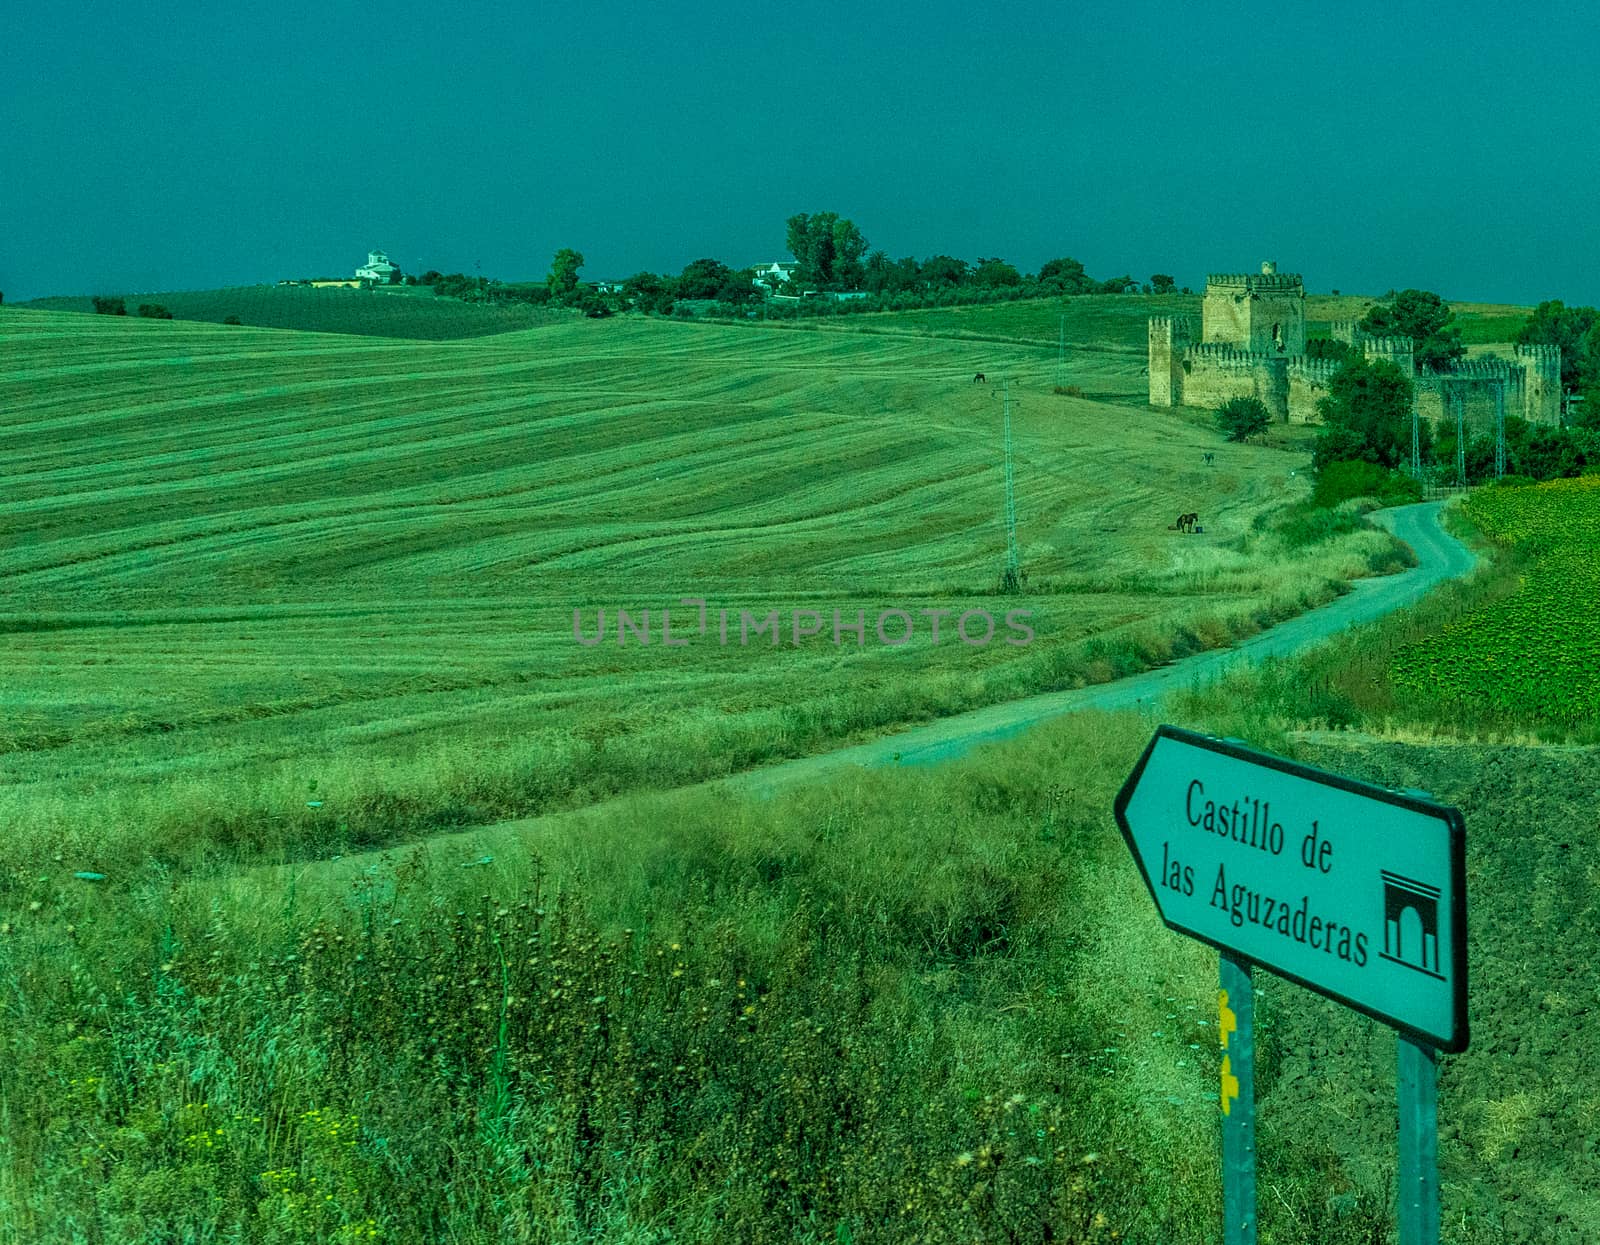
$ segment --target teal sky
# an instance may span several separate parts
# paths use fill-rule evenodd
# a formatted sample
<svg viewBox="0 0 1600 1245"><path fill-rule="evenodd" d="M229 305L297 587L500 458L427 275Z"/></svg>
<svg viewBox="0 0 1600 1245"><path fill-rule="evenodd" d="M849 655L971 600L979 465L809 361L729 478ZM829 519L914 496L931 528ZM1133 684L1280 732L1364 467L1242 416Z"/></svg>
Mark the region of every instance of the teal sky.
<svg viewBox="0 0 1600 1245"><path fill-rule="evenodd" d="M1370 292L1416 285L1459 299L1600 301L1600 108L1595 108L1600 12L1577 5L1391 4L946 3L769 5L715 0L675 3L203 3L190 0L14 3L0 20L0 286L8 302L48 294L199 288L349 271L377 246L402 266L541 278L556 247L581 249L590 278L678 268L705 254L735 265L783 257L784 218L797 211L835 210L856 220L873 246L897 255L1003 256L1029 271L1054 255L1076 256L1096 275L1171 273L1188 285L1271 258L1318 289Z"/></svg>

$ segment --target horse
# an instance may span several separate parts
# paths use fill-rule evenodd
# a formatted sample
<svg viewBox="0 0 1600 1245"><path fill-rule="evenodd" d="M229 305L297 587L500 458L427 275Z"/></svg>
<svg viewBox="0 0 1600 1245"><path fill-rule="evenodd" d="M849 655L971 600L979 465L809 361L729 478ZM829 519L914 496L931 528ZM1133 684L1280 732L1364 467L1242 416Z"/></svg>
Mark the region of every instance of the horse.
<svg viewBox="0 0 1600 1245"><path fill-rule="evenodd" d="M1187 512L1179 515L1174 523L1168 526L1168 530L1175 530L1185 532L1192 532L1198 519L1198 514L1194 512Z"/></svg>
<svg viewBox="0 0 1600 1245"><path fill-rule="evenodd" d="M973 378L974 383L986 383L986 377L984 373L978 371Z"/></svg>

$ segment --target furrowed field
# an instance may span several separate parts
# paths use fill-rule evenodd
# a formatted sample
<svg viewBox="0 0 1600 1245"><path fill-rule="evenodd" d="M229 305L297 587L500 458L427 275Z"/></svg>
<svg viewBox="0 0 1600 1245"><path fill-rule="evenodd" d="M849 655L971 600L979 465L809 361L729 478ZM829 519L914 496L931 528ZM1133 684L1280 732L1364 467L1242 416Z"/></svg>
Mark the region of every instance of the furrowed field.
<svg viewBox="0 0 1600 1245"><path fill-rule="evenodd" d="M966 706L1112 675L1232 636L1329 596L1341 579L1396 564L1389 540L1345 515L1302 511L1304 447L1225 447L1204 420L1145 408L1142 347L1094 335L1068 348L1072 382L1095 399L1053 395L1055 345L750 325L578 321L455 343L414 343L3 309L0 775L0 1243L461 1241L1208 1241L1216 1221L1214 959L1160 927L1108 816L1111 795L1150 730L1138 717L1080 717L947 769L870 774L762 799L718 787L652 793ZM1034 645L764 644L576 644L572 610L656 612L684 596L737 610L1033 609ZM1277 1240L1371 1241L1390 1221L1375 1137L1350 1152L1303 1127L1303 1070L1275 1079L1271 1001L1264 1006L1262 1090L1284 1104L1264 1155L1265 1225ZM1019 529L1029 593L1001 597L999 402L978 371L1015 378ZM1510 1146L1528 1113L1517 1103L1472 1117L1471 1136ZM1467 1169L1488 1192L1454 1204L1483 1241L1500 1167ZM1183 509L1202 513L1203 535L1165 530ZM1551 1197L1588 1188L1571 1170ZM1286 1024L1318 1023L1291 999Z"/></svg>
<svg viewBox="0 0 1600 1245"><path fill-rule="evenodd" d="M244 326L421 340L449 340L480 337L568 320L576 313L550 311L523 304L474 305L456 299L435 297L431 288L398 286L371 290L262 285L219 289L123 295L128 315L133 316L142 302L163 305L176 319L220 324L236 315ZM90 313L94 305L90 296L42 298L22 305L34 310Z"/></svg>
<svg viewBox="0 0 1600 1245"><path fill-rule="evenodd" d="M1559 729L1592 727L1600 713L1600 553L1600 477L1588 476L1530 487L1485 489L1475 493L1465 508L1469 518L1526 564L1519 587L1508 597L1483 604L1442 627L1436 634L1403 647L1394 658L1393 679L1404 689L1429 692L1446 705L1466 710L1473 718L1543 724Z"/></svg>
<svg viewBox="0 0 1600 1245"><path fill-rule="evenodd" d="M1256 526L1305 490L1293 454L1220 445L1214 432L1144 410L1139 354L1083 351L1073 363L1087 386L1124 395L1118 404L1049 395L1051 352L1025 347L637 321L578 322L469 342L422 344L6 310L0 566L6 670L1 807L13 862L62 845L87 868L119 869L197 849L318 853L584 802L630 787L675 785L819 748L860 732L1039 690L1090 681L1227 638L1332 595L1336 581L1393 563L1386 536L1348 530L1299 550ZM687 596L737 611L819 610L831 634L794 645L715 643L716 624L683 648L659 644L659 612ZM905 647L877 645L869 624L881 608L1014 608L1033 609L1033 645L933 643L925 625ZM998 400L971 375L1016 376L1019 534L1031 590L1025 601L994 596L1003 550ZM616 608L652 612L655 644L615 643ZM831 643L833 610L868 616L870 644ZM1199 510L1206 533L1188 538L1164 529L1181 509ZM573 641L574 608L591 639L604 608L609 638L591 648Z"/></svg>

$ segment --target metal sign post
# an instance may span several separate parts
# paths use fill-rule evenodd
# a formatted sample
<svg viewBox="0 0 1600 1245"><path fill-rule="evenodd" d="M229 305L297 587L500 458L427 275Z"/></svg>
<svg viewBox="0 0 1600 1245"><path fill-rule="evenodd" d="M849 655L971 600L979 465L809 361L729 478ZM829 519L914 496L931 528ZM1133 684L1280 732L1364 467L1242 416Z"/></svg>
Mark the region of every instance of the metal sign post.
<svg viewBox="0 0 1600 1245"><path fill-rule="evenodd" d="M1256 1190L1253 1013L1253 990L1250 965L1224 952L1220 955L1220 977L1218 1029L1222 1055L1219 1098L1223 1131L1224 1245L1253 1245L1256 1241Z"/></svg>
<svg viewBox="0 0 1600 1245"><path fill-rule="evenodd" d="M1384 1022L1399 1030L1400 1225L1402 1245L1437 1245L1440 1219L1437 1170L1437 1051L1458 1052L1468 1047L1464 826L1459 811L1411 793L1387 790L1196 733L1161 725L1116 799L1115 817L1167 927L1216 947L1221 953L1220 1037L1225 1226L1227 1245L1255 1241L1252 967L1265 968Z"/></svg>

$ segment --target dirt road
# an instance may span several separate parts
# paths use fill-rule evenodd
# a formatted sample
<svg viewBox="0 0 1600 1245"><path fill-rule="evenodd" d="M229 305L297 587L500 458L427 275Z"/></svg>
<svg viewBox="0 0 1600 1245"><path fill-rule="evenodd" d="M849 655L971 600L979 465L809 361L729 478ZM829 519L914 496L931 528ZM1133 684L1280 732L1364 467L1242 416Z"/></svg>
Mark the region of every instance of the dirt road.
<svg viewBox="0 0 1600 1245"><path fill-rule="evenodd" d="M1119 709L1152 702L1170 689L1213 677L1233 666L1302 651L1347 629L1378 618L1414 602L1443 581L1468 575L1477 557L1439 524L1443 502L1427 502L1376 512L1369 516L1415 550L1419 565L1398 574L1354 581L1351 592L1323 606L1279 624L1230 648L1204 652L1152 670L1109 683L1074 690L1042 694L970 711L840 750L784 762L722 780L744 789L763 791L819 776L844 766L926 765L964 754L980 744L1012 736L1050 718L1086 708Z"/></svg>

